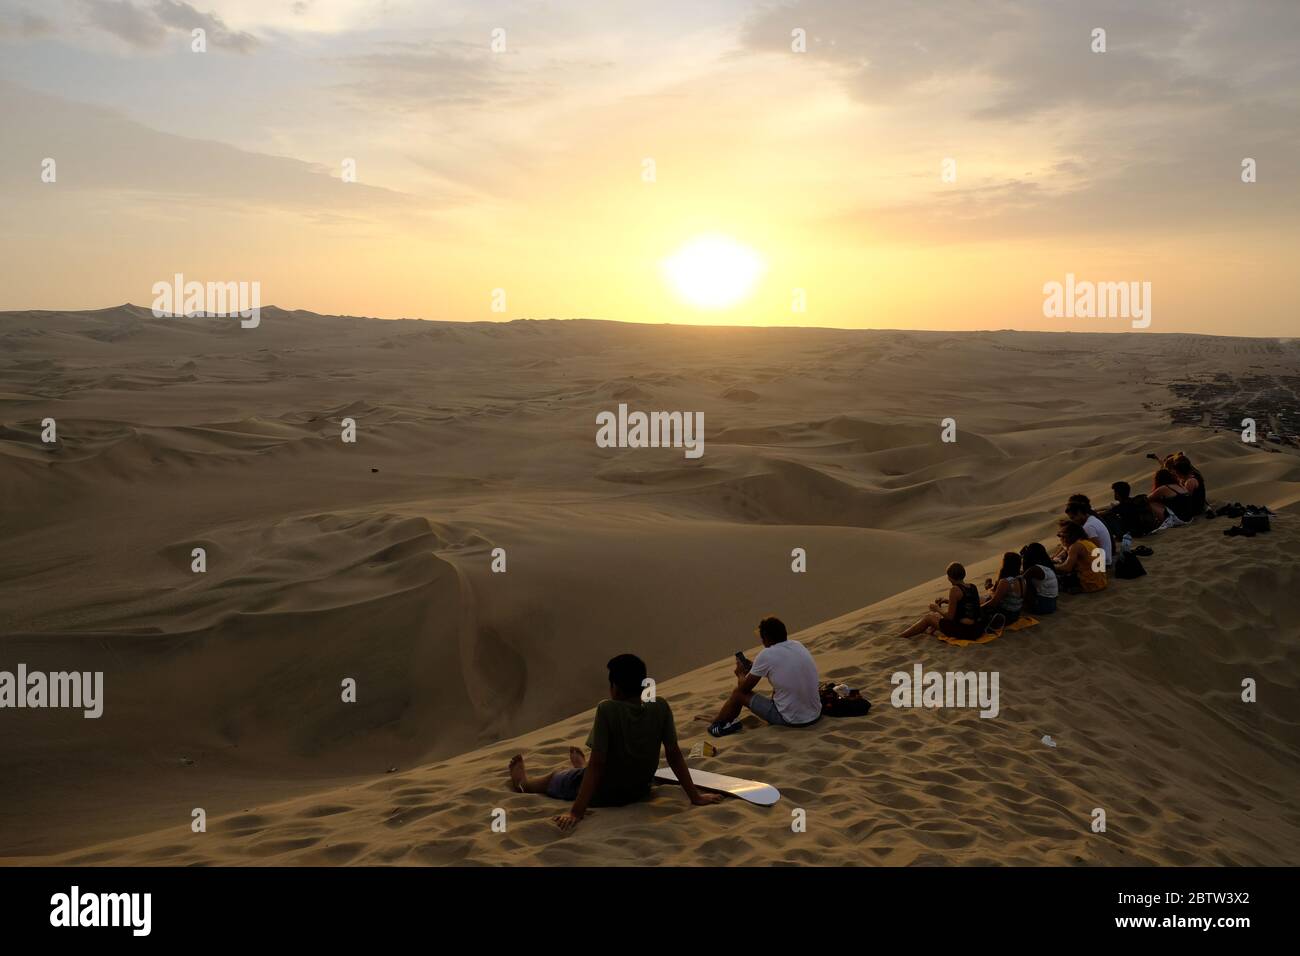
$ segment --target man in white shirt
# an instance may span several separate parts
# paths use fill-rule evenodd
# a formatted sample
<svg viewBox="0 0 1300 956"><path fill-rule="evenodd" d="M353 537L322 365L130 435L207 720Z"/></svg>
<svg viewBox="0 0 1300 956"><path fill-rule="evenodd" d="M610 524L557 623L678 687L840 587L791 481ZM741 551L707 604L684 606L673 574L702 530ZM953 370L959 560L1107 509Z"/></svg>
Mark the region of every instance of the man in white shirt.
<svg viewBox="0 0 1300 956"><path fill-rule="evenodd" d="M717 738L740 730L738 718L742 707L748 707L753 713L773 725L804 726L815 722L822 716L818 672L811 654L797 641L788 639L785 624L775 617L766 617L758 624L757 633L764 647L751 664L738 653L735 672L739 682L708 728L709 733ZM773 690L772 698L753 691L762 677L768 678Z"/></svg>
<svg viewBox="0 0 1300 956"><path fill-rule="evenodd" d="M1089 539L1104 551L1107 568L1113 565L1113 542L1111 533L1102 520L1092 513L1086 500L1072 500L1066 506L1065 513L1070 520L1082 526Z"/></svg>

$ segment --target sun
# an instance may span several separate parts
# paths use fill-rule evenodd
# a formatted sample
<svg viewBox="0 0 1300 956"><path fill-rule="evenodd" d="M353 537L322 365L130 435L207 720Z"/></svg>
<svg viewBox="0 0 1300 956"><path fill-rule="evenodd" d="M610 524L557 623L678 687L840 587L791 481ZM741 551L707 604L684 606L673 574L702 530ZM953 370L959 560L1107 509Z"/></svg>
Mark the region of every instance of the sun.
<svg viewBox="0 0 1300 956"><path fill-rule="evenodd" d="M738 304L749 298L765 268L765 262L757 251L725 235L710 234L693 237L662 263L664 275L676 294L683 302L701 309L724 309Z"/></svg>

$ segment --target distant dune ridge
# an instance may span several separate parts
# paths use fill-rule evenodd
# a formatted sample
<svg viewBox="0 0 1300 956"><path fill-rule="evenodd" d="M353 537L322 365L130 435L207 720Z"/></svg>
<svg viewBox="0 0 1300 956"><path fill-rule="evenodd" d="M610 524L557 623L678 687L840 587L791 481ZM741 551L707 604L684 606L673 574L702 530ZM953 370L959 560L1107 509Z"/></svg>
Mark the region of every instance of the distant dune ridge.
<svg viewBox="0 0 1300 956"><path fill-rule="evenodd" d="M256 330L225 319L154 319L148 309L128 306L90 312L0 313L0 668L104 671L104 717L91 721L65 711L0 711L0 856L12 861L326 863L1295 863L1299 845L1296 623L1289 595L1295 585L1300 464L1292 447L1244 445L1235 432L1170 426L1171 383L1199 375L1296 375L1300 343L1182 335L904 332L642 326L589 321L458 324L323 316L264 307ZM538 770L583 741L613 653L641 653L691 743L732 679L724 657L755 644L753 623L772 611L810 643L824 675L862 687L875 704L871 716L794 731L748 727L701 766L776 783L786 798L768 811L738 803L694 810L672 789L635 808L599 810L566 838L546 822L563 805L507 791L505 761L520 748ZM1224 538L1225 518L1156 536L1148 577L1070 601L1043 626L968 649L893 637L934 598L946 562L961 559L981 581L1003 550L1050 537L1064 498L1080 490L1102 503L1117 478L1146 490L1154 453L1185 449L1207 475L1211 497L1286 508L1269 537ZM1000 716L890 708L889 674L919 661L928 669L1001 671ZM693 461L674 448L597 448L597 415L619 406L704 413L705 454ZM1259 704L1240 703L1241 678L1259 681ZM207 810L209 833L190 835L190 810ZM1089 832L1090 812L1107 808L1108 833ZM793 807L808 810L808 833L789 831ZM489 831L493 807L510 814L507 834ZM807 549L808 573L791 573L791 549ZM357 704L340 702L340 681L357 680ZM40 442L44 418L57 420L58 444ZM940 442L942 419L956 419L957 442ZM192 548L206 550L207 573L191 572ZM356 444L340 440L343 418L356 421ZM495 548L506 550L507 573L490 571Z"/></svg>

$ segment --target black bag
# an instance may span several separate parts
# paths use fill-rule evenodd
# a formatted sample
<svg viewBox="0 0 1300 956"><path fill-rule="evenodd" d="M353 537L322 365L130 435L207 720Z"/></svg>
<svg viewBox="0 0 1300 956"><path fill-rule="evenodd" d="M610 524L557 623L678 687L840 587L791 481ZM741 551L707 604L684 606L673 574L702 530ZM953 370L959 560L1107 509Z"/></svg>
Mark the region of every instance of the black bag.
<svg viewBox="0 0 1300 956"><path fill-rule="evenodd" d="M1270 529L1269 515L1266 511L1256 512L1247 511L1241 518L1241 526L1243 530L1254 532L1268 532Z"/></svg>
<svg viewBox="0 0 1300 956"><path fill-rule="evenodd" d="M1143 576L1147 573L1139 558L1131 552L1121 552L1114 565L1114 572L1117 578L1131 579Z"/></svg>
<svg viewBox="0 0 1300 956"><path fill-rule="evenodd" d="M822 706L822 716L837 717L863 716L868 713L871 705L867 699L860 696L856 689L850 692L850 696L842 697L835 691L833 683L827 682L819 687Z"/></svg>

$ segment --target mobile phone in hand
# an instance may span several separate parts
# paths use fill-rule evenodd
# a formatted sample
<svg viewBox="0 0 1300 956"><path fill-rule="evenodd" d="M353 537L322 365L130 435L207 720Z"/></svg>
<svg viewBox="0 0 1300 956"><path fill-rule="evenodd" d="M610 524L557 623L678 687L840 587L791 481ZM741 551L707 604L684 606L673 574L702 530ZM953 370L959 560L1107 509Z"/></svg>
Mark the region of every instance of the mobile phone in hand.
<svg viewBox="0 0 1300 956"><path fill-rule="evenodd" d="M736 660L743 670L748 671L752 668L752 662L746 657L742 651L736 651L735 656Z"/></svg>

